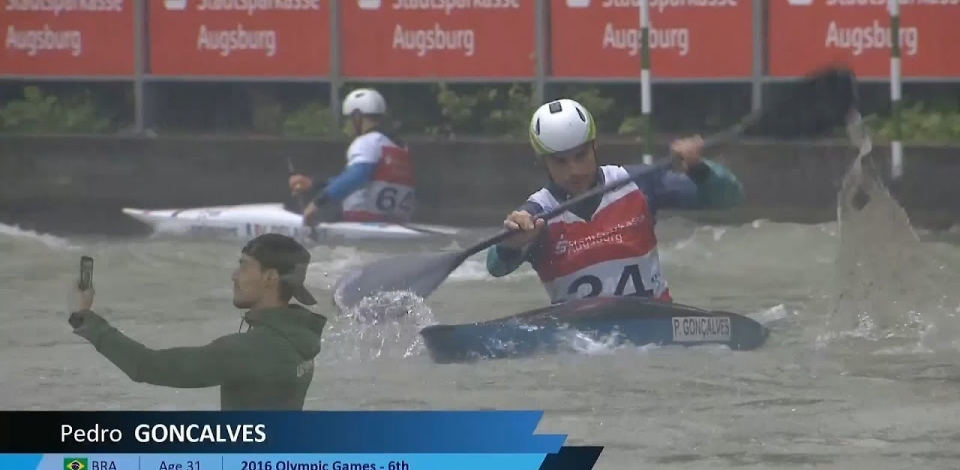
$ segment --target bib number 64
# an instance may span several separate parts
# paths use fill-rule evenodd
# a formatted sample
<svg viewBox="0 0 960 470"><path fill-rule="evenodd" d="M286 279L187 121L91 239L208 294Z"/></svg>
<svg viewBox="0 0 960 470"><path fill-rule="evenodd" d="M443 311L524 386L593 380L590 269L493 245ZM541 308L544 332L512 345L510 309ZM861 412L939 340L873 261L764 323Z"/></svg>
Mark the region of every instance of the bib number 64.
<svg viewBox="0 0 960 470"><path fill-rule="evenodd" d="M398 210L405 212L411 212L411 203L413 195L413 191L404 191L403 198L398 198L400 190L394 187L387 187L378 192L375 202L377 209L382 212L392 213Z"/></svg>
<svg viewBox="0 0 960 470"><path fill-rule="evenodd" d="M642 277L639 266L636 264L625 266L620 276L613 294L616 296L623 296L628 286L634 287L634 293L628 294L637 296L650 297L654 296L654 291L645 287ZM576 295L582 286L589 286L589 291L582 298L598 297L603 291L603 282L599 277L592 275L585 275L574 280L568 288L568 295Z"/></svg>

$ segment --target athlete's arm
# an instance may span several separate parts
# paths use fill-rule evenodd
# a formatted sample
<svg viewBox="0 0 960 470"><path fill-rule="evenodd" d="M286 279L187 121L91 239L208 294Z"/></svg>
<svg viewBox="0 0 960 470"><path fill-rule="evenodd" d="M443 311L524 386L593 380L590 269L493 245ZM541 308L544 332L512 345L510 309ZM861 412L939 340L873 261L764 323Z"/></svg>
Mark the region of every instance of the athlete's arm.
<svg viewBox="0 0 960 470"><path fill-rule="evenodd" d="M488 249L487 253L486 266L489 274L494 277L502 277L511 273L517 269L525 262L532 261L533 257L533 248L537 243L536 239L522 248L514 248L500 245L496 245ZM519 211L526 211L531 214L536 214L542 211L541 205L531 201L527 201L516 210Z"/></svg>
<svg viewBox="0 0 960 470"><path fill-rule="evenodd" d="M496 245L488 249L487 253L486 266L489 274L494 277L502 277L511 273L517 269L530 258L531 251L531 244L521 249Z"/></svg>
<svg viewBox="0 0 960 470"><path fill-rule="evenodd" d="M318 206L329 200L341 201L353 192L370 183L375 169L380 159L381 148L378 140L367 134L356 139L352 142L347 151L347 164L343 172L329 181L324 189L318 193L313 202Z"/></svg>
<svg viewBox="0 0 960 470"><path fill-rule="evenodd" d="M727 209L740 204L743 200L742 185L731 171L719 163L702 158L700 163L692 167L685 173L679 173L668 169L648 170L635 181L647 198L652 212L664 208L691 209ZM631 175L643 170L644 166L626 167Z"/></svg>
<svg viewBox="0 0 960 470"><path fill-rule="evenodd" d="M86 310L83 325L74 332L90 341L98 351L135 382L178 388L198 388L222 385L226 383L264 381L277 372L273 370L275 365L268 363L263 351L248 337L249 333L228 335L217 339L207 345L195 347L179 347L155 350L147 347L122 333L97 314Z"/></svg>
<svg viewBox="0 0 960 470"><path fill-rule="evenodd" d="M376 165L375 163L361 162L356 162L348 165L341 174L330 180L327 184L318 194L317 199L332 200L338 201L342 200L355 191L367 185L371 181Z"/></svg>

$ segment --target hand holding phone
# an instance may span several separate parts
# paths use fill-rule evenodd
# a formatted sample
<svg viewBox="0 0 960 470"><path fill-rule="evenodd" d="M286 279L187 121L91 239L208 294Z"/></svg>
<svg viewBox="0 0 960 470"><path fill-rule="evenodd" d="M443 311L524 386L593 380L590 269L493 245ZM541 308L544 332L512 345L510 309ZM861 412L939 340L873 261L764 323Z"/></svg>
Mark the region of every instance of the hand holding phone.
<svg viewBox="0 0 960 470"><path fill-rule="evenodd" d="M82 256L81 259L79 276L76 285L76 291L74 294L75 301L71 301L71 314L68 320L71 326L76 329L82 326L83 322L83 317L76 312L83 310L89 310L92 306L94 297L93 282L93 258L88 256Z"/></svg>
<svg viewBox="0 0 960 470"><path fill-rule="evenodd" d="M88 290L92 287L93 275L93 267L94 261L92 257L86 256L81 256L80 273L77 286L80 291L84 291Z"/></svg>

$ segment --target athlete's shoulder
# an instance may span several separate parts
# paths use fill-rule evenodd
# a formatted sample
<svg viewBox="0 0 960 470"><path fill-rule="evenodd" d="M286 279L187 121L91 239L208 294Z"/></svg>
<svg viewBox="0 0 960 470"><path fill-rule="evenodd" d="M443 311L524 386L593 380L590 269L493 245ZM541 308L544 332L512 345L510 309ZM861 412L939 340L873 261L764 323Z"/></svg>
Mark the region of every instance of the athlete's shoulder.
<svg viewBox="0 0 960 470"><path fill-rule="evenodd" d="M381 153L381 149L385 144L385 142L389 142L384 135L375 131L366 133L356 137L351 143L347 152L347 157L349 162L364 162L375 163L379 160Z"/></svg>
<svg viewBox="0 0 960 470"><path fill-rule="evenodd" d="M406 141L400 137L397 133L389 131L375 131L370 133L377 133L380 137L380 141L381 145L386 146L390 146L399 148L404 149L408 149L408 145Z"/></svg>
<svg viewBox="0 0 960 470"><path fill-rule="evenodd" d="M542 210L547 210L559 204L552 192L546 187L535 192L528 197L525 206L532 204Z"/></svg>
<svg viewBox="0 0 960 470"><path fill-rule="evenodd" d="M350 148L360 148L373 147L379 145L385 136L379 132L374 131L365 133L354 138L350 145Z"/></svg>
<svg viewBox="0 0 960 470"><path fill-rule="evenodd" d="M624 166L616 165L601 165L600 169L604 176L605 181L608 182L613 179L617 179L629 176L629 168Z"/></svg>

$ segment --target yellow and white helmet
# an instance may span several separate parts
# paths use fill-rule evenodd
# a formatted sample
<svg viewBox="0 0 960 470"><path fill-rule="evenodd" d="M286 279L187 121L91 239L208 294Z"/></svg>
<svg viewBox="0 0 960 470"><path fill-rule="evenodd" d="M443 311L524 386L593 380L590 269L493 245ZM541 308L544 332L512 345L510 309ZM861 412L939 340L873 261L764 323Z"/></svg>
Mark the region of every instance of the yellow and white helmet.
<svg viewBox="0 0 960 470"><path fill-rule="evenodd" d="M579 150L580 148L596 139L596 126L592 115L579 103L570 99L560 99L543 105L533 114L529 129L529 137L536 154L543 156Z"/></svg>

